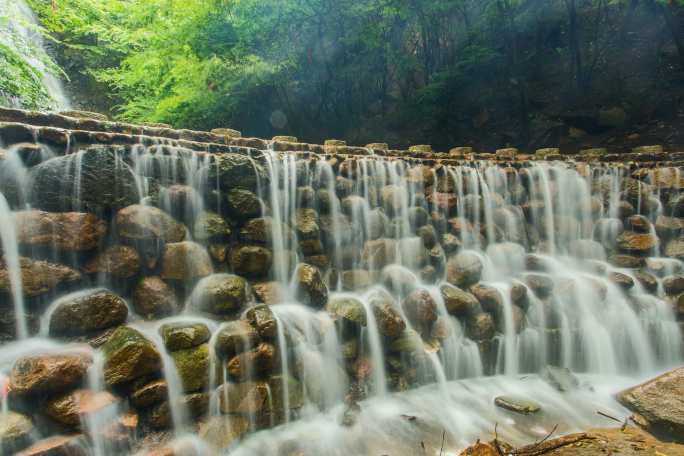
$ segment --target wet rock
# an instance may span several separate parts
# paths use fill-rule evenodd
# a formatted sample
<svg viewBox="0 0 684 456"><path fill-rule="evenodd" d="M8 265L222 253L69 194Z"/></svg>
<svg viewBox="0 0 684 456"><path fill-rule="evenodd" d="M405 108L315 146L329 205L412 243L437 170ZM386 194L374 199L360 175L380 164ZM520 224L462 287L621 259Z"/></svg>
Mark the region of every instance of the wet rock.
<svg viewBox="0 0 684 456"><path fill-rule="evenodd" d="M197 284L191 296L190 301L192 308L205 312L217 315L234 315L246 306L248 299L247 291L248 285L246 280L236 275L228 274L214 274L203 279Z"/></svg>
<svg viewBox="0 0 684 456"><path fill-rule="evenodd" d="M625 274L617 272L611 272L608 276L609 281L616 285L619 288L624 291L627 291L634 287L634 280L629 276Z"/></svg>
<svg viewBox="0 0 684 456"><path fill-rule="evenodd" d="M527 415L536 413L541 410L541 406L534 401L524 398L509 396L499 396L495 398L495 405L501 408L517 413Z"/></svg>
<svg viewBox="0 0 684 456"><path fill-rule="evenodd" d="M81 279L81 273L63 265L21 257L20 260L20 268L22 291L25 297L36 297L50 292L61 286L75 283ZM0 256L0 292L11 294L11 285L8 267Z"/></svg>
<svg viewBox="0 0 684 456"><path fill-rule="evenodd" d="M206 242L211 241L216 242L225 241L229 239L231 235L231 229L227 222L218 214L207 211L203 211L196 218L193 225L193 231L194 239L201 242Z"/></svg>
<svg viewBox="0 0 684 456"><path fill-rule="evenodd" d="M384 336L390 338L395 338L401 335L406 328L406 324L391 295L383 291L376 291L368 297L368 301L376 322L379 332Z"/></svg>
<svg viewBox="0 0 684 456"><path fill-rule="evenodd" d="M248 156L231 153L217 155L213 166L209 166L207 178L208 182L216 182L222 190L226 190L238 188L256 192L260 181L263 184L268 181L268 176L263 167Z"/></svg>
<svg viewBox="0 0 684 456"><path fill-rule="evenodd" d="M8 411L0 415L0 450L4 454L11 454L28 446L31 440L31 434L34 428L33 424L29 417L12 411Z"/></svg>
<svg viewBox="0 0 684 456"><path fill-rule="evenodd" d="M669 276L663 279L663 282L662 282L664 290L667 295L674 296L684 293L684 275L676 275L674 276Z"/></svg>
<svg viewBox="0 0 684 456"><path fill-rule="evenodd" d="M665 248L664 254L668 257L673 258L684 261L684 239L676 239L668 242Z"/></svg>
<svg viewBox="0 0 684 456"><path fill-rule="evenodd" d="M466 288L480 281L483 266L479 257L473 253L467 252L463 252L458 254L447 262L447 281L451 284L458 287Z"/></svg>
<svg viewBox="0 0 684 456"><path fill-rule="evenodd" d="M489 340L494 337L495 331L495 327L494 320L491 314L485 312L481 312L469 318L466 322L466 330L468 337L476 341L484 341Z"/></svg>
<svg viewBox="0 0 684 456"><path fill-rule="evenodd" d="M278 332L278 323L276 317L268 305L258 305L248 309L245 313L244 317L257 332L260 337L268 339L276 339Z"/></svg>
<svg viewBox="0 0 684 456"><path fill-rule="evenodd" d="M72 252L80 252L94 249L103 241L107 232L107 227L105 222L92 214L75 212L65 213L53 213L34 210L30 211L22 211L15 213L15 224L17 228L17 240L20 244L33 247L43 247Z"/></svg>
<svg viewBox="0 0 684 456"><path fill-rule="evenodd" d="M261 216L263 209L263 203L255 193L248 190L235 188L237 189L231 189L226 196L227 204L229 210L232 215L240 220L244 220Z"/></svg>
<svg viewBox="0 0 684 456"><path fill-rule="evenodd" d="M395 240L382 238L382 239L367 241L364 246L361 256L364 265L367 265L369 269L381 269L388 265L396 262L396 244Z"/></svg>
<svg viewBox="0 0 684 456"><path fill-rule="evenodd" d="M402 295L407 295L418 286L418 279L409 269L396 265L391 265L384 268L381 273L381 282L391 293Z"/></svg>
<svg viewBox="0 0 684 456"><path fill-rule="evenodd" d="M647 255L658 246L658 239L654 234L648 233L639 233L631 231L624 231L617 239L617 247L621 252L630 254L641 255Z"/></svg>
<svg viewBox="0 0 684 456"><path fill-rule="evenodd" d="M242 320L238 320L225 323L219 328L215 341L215 349L218 354L226 358L231 358L238 354L243 352L256 346L259 338L257 331L246 321Z"/></svg>
<svg viewBox="0 0 684 456"><path fill-rule="evenodd" d="M404 310L408 319L415 322L434 322L437 318L437 306L429 291L422 289L417 289L407 296L403 303Z"/></svg>
<svg viewBox="0 0 684 456"><path fill-rule="evenodd" d="M263 217L252 219L246 222L240 230L239 235L241 241L246 243L267 244L271 242L272 233L274 221L269 215L268 217ZM292 239L291 234L288 239Z"/></svg>
<svg viewBox="0 0 684 456"><path fill-rule="evenodd" d="M273 253L268 249L261 246L238 246L231 251L230 260L231 267L235 273L245 277L258 278L268 275L273 262Z"/></svg>
<svg viewBox="0 0 684 456"><path fill-rule="evenodd" d="M205 393L194 393L182 395L171 400L176 401L176 406L184 408L187 412L190 419L196 419L205 414L209 406L209 395ZM170 428L173 424L173 420L171 410L171 406L168 400L154 406L154 407L147 412L146 420L150 427L157 430L166 429Z"/></svg>
<svg viewBox="0 0 684 456"><path fill-rule="evenodd" d="M308 208L297 209L294 219L294 225L298 238L302 240L307 240L318 239L320 235L320 229L317 222L318 216L315 210Z"/></svg>
<svg viewBox="0 0 684 456"><path fill-rule="evenodd" d="M162 364L160 355L153 343L148 340L139 332L132 328L124 326L117 329L101 349L104 356L104 378L107 385L118 385L152 373L160 369Z"/></svg>
<svg viewBox="0 0 684 456"><path fill-rule="evenodd" d="M115 224L119 235L123 238L129 241L146 241L158 243L177 243L183 241L185 238L186 231L184 226L169 215L156 207L137 205L131 205L119 211L115 218Z"/></svg>
<svg viewBox="0 0 684 456"><path fill-rule="evenodd" d="M646 382L621 392L617 395L618 401L638 415L637 421L645 423L650 431L658 435L680 442L684 442L684 409L682 402L684 395L684 368L678 368Z"/></svg>
<svg viewBox="0 0 684 456"><path fill-rule="evenodd" d="M467 448L458 455L460 456L500 456L501 452L493 445L486 443L479 442Z"/></svg>
<svg viewBox="0 0 684 456"><path fill-rule="evenodd" d="M534 292L536 296L543 299L549 296L554 288L554 284L552 279L548 276L540 274L528 274L524 276L524 281L529 288Z"/></svg>
<svg viewBox="0 0 684 456"><path fill-rule="evenodd" d="M298 265L295 275L297 286L297 295L299 300L308 305L317 308L325 307L328 297L328 290L323 280L319 270L315 267L306 263L302 263Z"/></svg>
<svg viewBox="0 0 684 456"><path fill-rule="evenodd" d="M627 219L626 225L627 229L637 233L650 233L652 228L650 221L645 216L639 215L633 215Z"/></svg>
<svg viewBox="0 0 684 456"><path fill-rule="evenodd" d="M57 435L40 440L24 450L16 454L16 456L87 456L87 442L83 435L77 434L75 435Z"/></svg>
<svg viewBox="0 0 684 456"><path fill-rule="evenodd" d="M391 342L389 346L389 351L396 353L408 353L420 351L424 349L424 344L419 334L415 331L411 329L406 329L402 334Z"/></svg>
<svg viewBox="0 0 684 456"><path fill-rule="evenodd" d="M577 258L590 260L589 259L601 260L605 258L604 251L604 247L599 242L587 239L572 240L568 246L568 250L571 255Z"/></svg>
<svg viewBox="0 0 684 456"><path fill-rule="evenodd" d="M260 343L253 349L240 354L232 358L227 365L228 372L231 377L240 380L244 380L266 376L267 374L272 373L277 365L277 350L272 344L264 343Z"/></svg>
<svg viewBox="0 0 684 456"><path fill-rule="evenodd" d="M656 232L661 239L669 240L680 236L684 229L684 222L681 218L671 217L661 215L656 218L655 228Z"/></svg>
<svg viewBox="0 0 684 456"><path fill-rule="evenodd" d="M163 255L161 275L161 279L172 280L176 280L185 282L208 276L213 273L213 268L211 260L206 250L199 244L192 242L187 241L183 242L173 243L166 244Z"/></svg>
<svg viewBox="0 0 684 456"><path fill-rule="evenodd" d="M135 203L139 200L136 180L134 172L124 161L116 149L104 146L96 146L80 152L51 159L33 168L31 172L31 192L33 207L52 212L61 212L76 210L98 214L108 214Z"/></svg>
<svg viewBox="0 0 684 456"><path fill-rule="evenodd" d="M626 268L630 269L639 268L644 263L644 259L640 257L633 256L633 255L616 254L609 257L609 262L616 267L621 268Z"/></svg>
<svg viewBox="0 0 684 456"><path fill-rule="evenodd" d="M229 448L232 445L248 432L250 425L248 419L237 415L213 416L206 422L201 423L199 427L199 436L216 450L218 451Z"/></svg>
<svg viewBox="0 0 684 456"><path fill-rule="evenodd" d="M209 368L210 364L208 344L203 344L196 347L171 352L171 356L176 367L183 391L187 393L199 391L205 388L209 379Z"/></svg>
<svg viewBox="0 0 684 456"><path fill-rule="evenodd" d="M175 314L179 308L178 300L172 288L159 277L155 276L150 276L141 279L135 288L133 294L132 304L136 313L146 319L156 319Z"/></svg>
<svg viewBox="0 0 684 456"><path fill-rule="evenodd" d="M168 323L161 326L159 332L168 351L173 351L189 349L205 343L210 339L211 334L208 327L203 323L189 323L180 322L176 323Z"/></svg>
<svg viewBox="0 0 684 456"><path fill-rule="evenodd" d="M366 326L367 322L367 317L365 308L362 302L355 298L351 297L346 297L339 296L329 299L326 309L333 319L341 319L360 326Z"/></svg>
<svg viewBox="0 0 684 456"><path fill-rule="evenodd" d="M84 266L83 271L88 274L104 274L119 279L127 279L133 277L139 272L141 263L139 254L136 250L130 247L122 245L116 245L110 247L93 259Z"/></svg>
<svg viewBox="0 0 684 456"><path fill-rule="evenodd" d="M128 315L128 309L125 301L117 295L105 289L96 289L76 292L63 297L53 304L53 310L50 316L49 327L50 336L74 336L85 335L96 331L114 327L125 322Z"/></svg>
<svg viewBox="0 0 684 456"><path fill-rule="evenodd" d="M275 281L271 281L252 284L252 289L257 300L257 302L268 304L270 305L275 304L281 301L284 294L280 283Z"/></svg>
<svg viewBox="0 0 684 456"><path fill-rule="evenodd" d="M541 372L540 377L555 389L561 392L567 392L575 390L580 387L580 380L567 368L548 365Z"/></svg>
<svg viewBox="0 0 684 456"><path fill-rule="evenodd" d="M162 379L158 379L144 385L136 389L131 393L130 398L131 404L138 409L144 409L149 407L152 405L160 403L168 399L168 385L166 381Z"/></svg>
<svg viewBox="0 0 684 456"><path fill-rule="evenodd" d="M489 312L500 312L503 307L504 301L502 294L497 288L482 284L478 284L471 287L470 288L471 293L476 297L484 311Z"/></svg>
<svg viewBox="0 0 684 456"><path fill-rule="evenodd" d="M340 278L344 290L357 291L366 289L373 285L373 282L369 271L362 269L357 269L342 271Z"/></svg>
<svg viewBox="0 0 684 456"><path fill-rule="evenodd" d="M15 363L10 374L9 385L12 392L22 396L27 395L48 394L61 392L80 385L84 380L92 359L84 354L47 354L43 355L28 356L18 359Z"/></svg>
<svg viewBox="0 0 684 456"><path fill-rule="evenodd" d="M84 389L80 389L51 399L46 403L45 414L61 425L73 428L79 427L83 421L88 415L95 414L111 407L115 407L118 401L111 393L105 391L99 392Z"/></svg>
<svg viewBox="0 0 684 456"><path fill-rule="evenodd" d="M635 274L636 278L645 290L647 292L653 294L657 292L658 288L658 281L656 277L652 274L648 272L644 271L637 271Z"/></svg>
<svg viewBox="0 0 684 456"><path fill-rule="evenodd" d="M447 310L450 314L459 317L461 317L469 315L477 309L479 305L478 299L472 294L462 290L459 288L449 284L443 284L440 288L441 295Z"/></svg>

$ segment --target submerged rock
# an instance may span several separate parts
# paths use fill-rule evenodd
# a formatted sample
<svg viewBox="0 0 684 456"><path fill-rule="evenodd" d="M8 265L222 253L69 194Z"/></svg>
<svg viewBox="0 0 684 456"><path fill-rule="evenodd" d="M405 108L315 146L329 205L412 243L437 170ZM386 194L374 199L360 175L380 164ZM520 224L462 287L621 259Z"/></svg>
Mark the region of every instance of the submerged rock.
<svg viewBox="0 0 684 456"><path fill-rule="evenodd" d="M637 422L644 425L653 433L684 444L684 368L678 368L646 382L621 392L617 396L619 402L637 414Z"/></svg>
<svg viewBox="0 0 684 456"><path fill-rule="evenodd" d="M49 327L49 333L53 336L79 336L120 325L126 321L128 314L128 308L125 301L120 297L112 292L104 289L96 289L76 292L61 298L53 304L54 308L50 316Z"/></svg>
<svg viewBox="0 0 684 456"><path fill-rule="evenodd" d="M529 399L510 396L499 396L495 398L495 405L501 408L521 414L533 414L538 412L541 410L541 406L537 403Z"/></svg>
<svg viewBox="0 0 684 456"><path fill-rule="evenodd" d="M117 329L103 346L102 351L104 358L104 378L107 385L117 385L152 373L160 369L162 364L161 357L156 347L139 332L132 328L124 326Z"/></svg>
<svg viewBox="0 0 684 456"><path fill-rule="evenodd" d="M543 370L541 373L541 378L558 391L563 392L567 392L575 390L580 387L580 380L567 368L548 365Z"/></svg>

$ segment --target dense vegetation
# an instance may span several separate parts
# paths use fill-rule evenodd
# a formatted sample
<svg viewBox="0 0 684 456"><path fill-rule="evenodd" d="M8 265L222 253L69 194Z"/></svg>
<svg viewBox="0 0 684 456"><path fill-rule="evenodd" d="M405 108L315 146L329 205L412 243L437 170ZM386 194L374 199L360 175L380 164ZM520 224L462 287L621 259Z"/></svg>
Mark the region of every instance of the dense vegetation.
<svg viewBox="0 0 684 456"><path fill-rule="evenodd" d="M552 145L613 129L626 130L653 119L676 119L684 106L684 0L29 0L45 26L62 44L59 62L97 109L112 108L114 115L123 119L162 122L189 128L235 127L251 135L294 134L311 141L337 136L359 142L382 139L397 143L430 141L442 147L477 140L485 144Z"/></svg>

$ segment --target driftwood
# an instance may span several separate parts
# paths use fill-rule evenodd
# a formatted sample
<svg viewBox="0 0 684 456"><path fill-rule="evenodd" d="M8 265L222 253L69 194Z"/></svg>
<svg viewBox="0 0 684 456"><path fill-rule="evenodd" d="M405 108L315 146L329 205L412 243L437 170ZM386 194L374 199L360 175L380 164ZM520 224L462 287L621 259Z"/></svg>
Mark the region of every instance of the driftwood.
<svg viewBox="0 0 684 456"><path fill-rule="evenodd" d="M574 444L581 441L594 439L596 438L585 433L581 433L579 434L574 434L561 437L548 441L543 440L538 443L532 444L510 452L507 454L530 456L542 455L549 452L568 445Z"/></svg>

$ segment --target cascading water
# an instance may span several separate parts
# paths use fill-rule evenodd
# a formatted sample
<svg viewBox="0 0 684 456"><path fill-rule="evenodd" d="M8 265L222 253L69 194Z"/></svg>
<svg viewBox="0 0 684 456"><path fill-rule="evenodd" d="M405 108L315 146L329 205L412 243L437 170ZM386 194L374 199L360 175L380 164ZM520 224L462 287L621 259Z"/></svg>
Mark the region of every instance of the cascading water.
<svg viewBox="0 0 684 456"><path fill-rule="evenodd" d="M55 110L64 110L70 107L68 98L59 79L55 74L54 64L50 62L45 47L44 39L41 33L39 24L35 15L27 3L22 0L0 0L0 9L3 13L0 18L6 20L0 33L0 43L8 47L14 51L41 76L42 83L48 96L51 100L50 107Z"/></svg>
<svg viewBox="0 0 684 456"><path fill-rule="evenodd" d="M421 440L437 452L434 436L444 432L452 452L492 433L497 422L500 434L517 443L543 437L555 421L563 432L601 424L594 407L621 418L626 412L609 396L623 386L680 362L684 357L677 299L684 290L680 252L673 249L681 242L682 184L677 171L667 181L650 171L631 173L620 165L561 162L433 162L379 155L348 155L286 151L276 141L258 149L213 144L196 151L176 140L127 135L125 145L83 146L82 132L59 146L4 143L0 161L0 185L0 225L3 259L0 270L0 303L13 319L0 328L3 340L24 338L28 352L12 342L0 348L0 379L7 378L14 391L2 398L5 421L24 414L36 424L23 446L65 427L84 434L82 443L99 456L154 448L147 436L170 429L165 445L199 453L229 448L237 454L312 454L411 454ZM570 368L590 385L564 395L535 375L550 364ZM500 394L532 399L542 406L542 414L517 421L492 403ZM64 379L39 387L25 380L16 365L47 364ZM57 406L67 400L82 400L74 419ZM54 355L87 346L88 359ZM307 444L302 436L313 428L321 436ZM26 399L39 401L46 410L26 408ZM27 321L30 314L41 317L40 329ZM275 427L248 438L244 434Z"/></svg>

